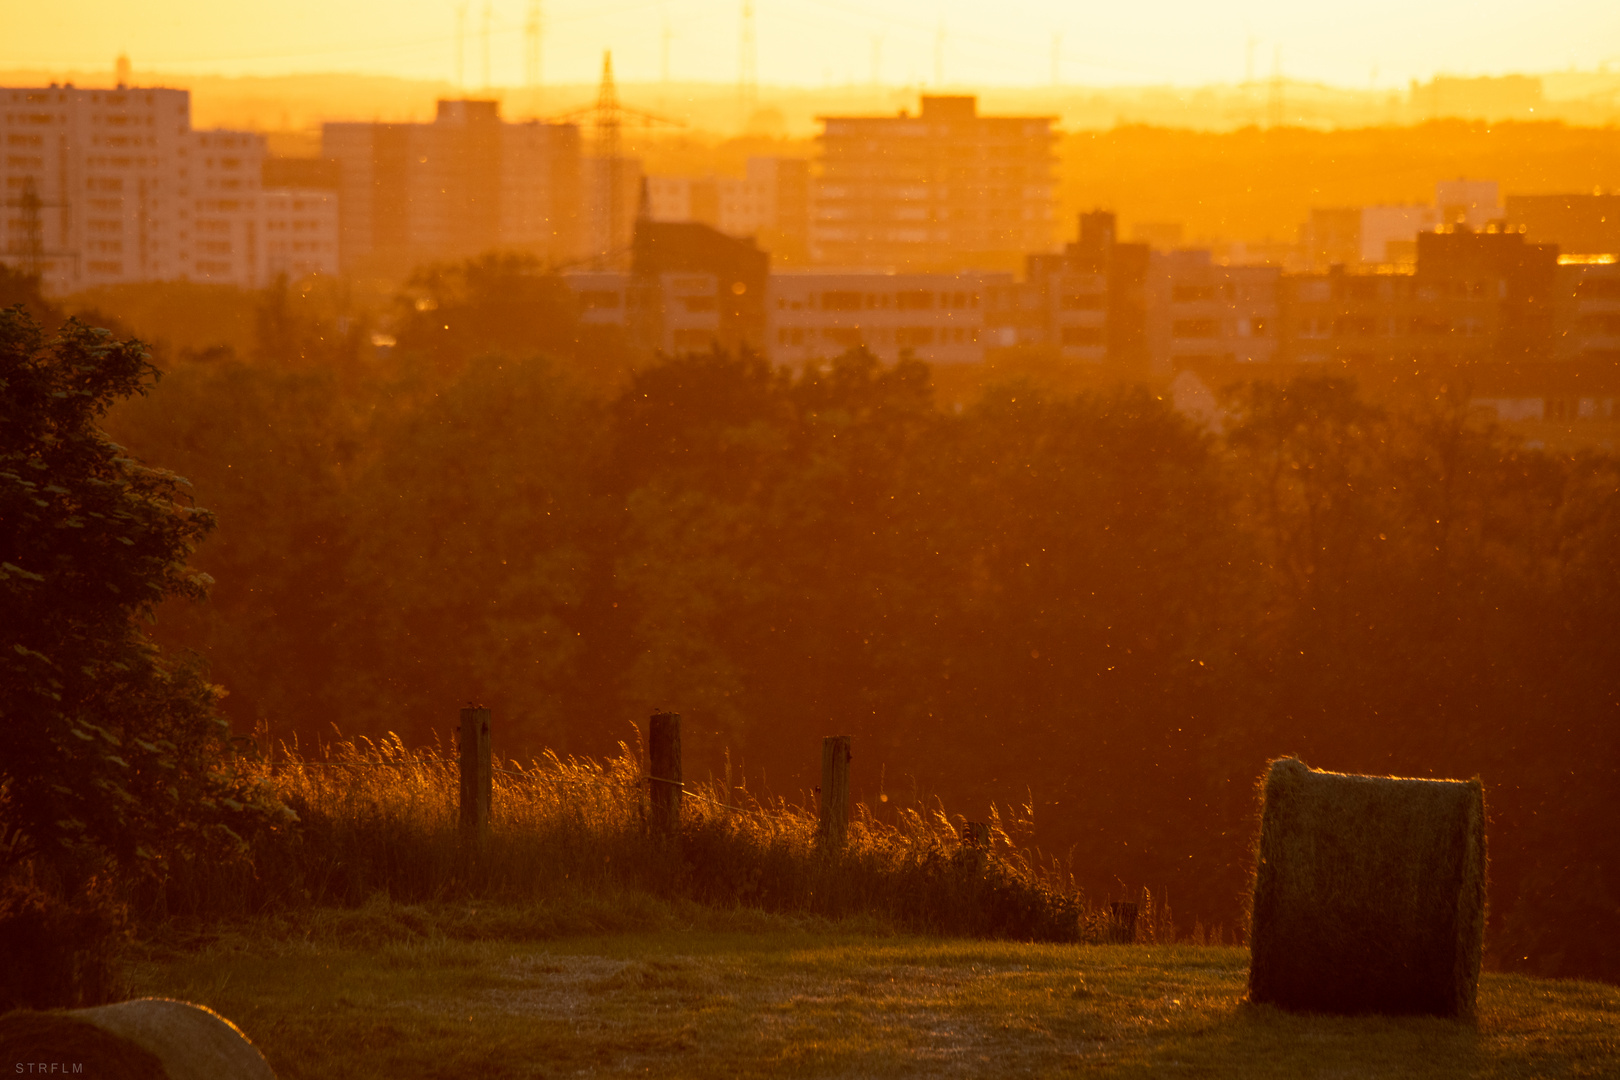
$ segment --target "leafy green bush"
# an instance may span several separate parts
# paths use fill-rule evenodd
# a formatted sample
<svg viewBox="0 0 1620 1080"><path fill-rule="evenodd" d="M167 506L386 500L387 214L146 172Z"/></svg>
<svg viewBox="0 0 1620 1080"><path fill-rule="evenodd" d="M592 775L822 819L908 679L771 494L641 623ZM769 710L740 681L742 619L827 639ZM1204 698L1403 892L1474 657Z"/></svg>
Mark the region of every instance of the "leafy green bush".
<svg viewBox="0 0 1620 1080"><path fill-rule="evenodd" d="M118 999L122 987L113 962L118 945L126 933L126 910L113 896L105 881L97 880L69 903L29 881L20 880L0 889L0 955L7 959L0 966L0 1014L12 1008L77 1008Z"/></svg>
<svg viewBox="0 0 1620 1080"><path fill-rule="evenodd" d="M214 525L211 514L190 504L183 479L134 460L96 425L114 400L145 392L158 375L139 341L120 341L70 320L48 340L23 307L0 311L0 595L7 615L0 633L0 873L36 857L66 873L70 887L106 859L160 873L173 854L240 850L239 824L272 809L254 782L232 772L225 750L227 729L215 706L219 694L195 663L166 659L141 630L159 603L171 597L201 598L211 581L188 567L185 559Z"/></svg>

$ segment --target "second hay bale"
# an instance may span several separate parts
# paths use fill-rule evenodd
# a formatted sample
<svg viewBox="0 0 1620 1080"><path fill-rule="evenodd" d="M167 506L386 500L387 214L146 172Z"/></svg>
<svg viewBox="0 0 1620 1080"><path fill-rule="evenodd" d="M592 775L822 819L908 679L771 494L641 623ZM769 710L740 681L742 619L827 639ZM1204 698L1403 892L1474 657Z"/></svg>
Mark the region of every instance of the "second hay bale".
<svg viewBox="0 0 1620 1080"><path fill-rule="evenodd" d="M1429 1014L1467 1019L1474 1013L1482 948L1486 867L1482 783L1360 776L1312 770L1295 758L1273 761L1264 783L1264 806L1254 886L1251 934L1250 1000L1288 1008L1339 1013Z"/></svg>

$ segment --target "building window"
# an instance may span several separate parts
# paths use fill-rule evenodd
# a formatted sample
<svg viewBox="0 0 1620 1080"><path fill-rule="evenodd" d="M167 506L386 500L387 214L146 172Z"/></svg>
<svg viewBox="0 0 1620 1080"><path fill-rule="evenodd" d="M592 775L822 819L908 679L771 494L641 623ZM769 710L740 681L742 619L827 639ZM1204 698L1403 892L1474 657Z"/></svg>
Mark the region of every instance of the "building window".
<svg viewBox="0 0 1620 1080"><path fill-rule="evenodd" d="M1073 293L1062 295L1060 305L1063 310L1103 310L1106 306L1106 298L1105 294L1088 293L1084 294Z"/></svg>
<svg viewBox="0 0 1620 1080"><path fill-rule="evenodd" d="M1212 338L1220 335L1220 325L1218 320L1209 318L1181 319L1173 321L1172 330L1172 335L1177 338Z"/></svg>
<svg viewBox="0 0 1620 1080"><path fill-rule="evenodd" d="M587 310L610 309L618 309L621 305L621 298L618 292L610 290L583 290L579 295L582 307Z"/></svg>

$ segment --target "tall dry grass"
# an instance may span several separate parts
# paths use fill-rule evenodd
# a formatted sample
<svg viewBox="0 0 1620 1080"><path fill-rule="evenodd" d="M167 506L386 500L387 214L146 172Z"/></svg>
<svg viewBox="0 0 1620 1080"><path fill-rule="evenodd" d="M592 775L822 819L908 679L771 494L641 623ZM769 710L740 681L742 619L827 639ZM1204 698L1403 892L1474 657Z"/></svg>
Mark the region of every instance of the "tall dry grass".
<svg viewBox="0 0 1620 1080"><path fill-rule="evenodd" d="M496 765L490 833L482 850L472 850L459 834L457 761L439 748L409 749L394 736L382 741L340 740L311 758L287 751L249 765L297 815L297 823L251 837L251 860L233 865L191 863L176 869L152 915L231 916L309 906L357 906L382 895L404 904L474 898L510 904L576 894L640 894L835 918L869 914L905 930L1051 941L1106 940L1106 917L1088 903L1066 866L1015 839L1008 815L992 807L988 843L967 843L942 806L900 808L883 822L865 804L856 804L844 846L833 850L818 841L815 810L716 781L686 784L681 830L672 840L649 835L642 749L621 743L619 755L606 761L548 755L527 763L509 761Z"/></svg>

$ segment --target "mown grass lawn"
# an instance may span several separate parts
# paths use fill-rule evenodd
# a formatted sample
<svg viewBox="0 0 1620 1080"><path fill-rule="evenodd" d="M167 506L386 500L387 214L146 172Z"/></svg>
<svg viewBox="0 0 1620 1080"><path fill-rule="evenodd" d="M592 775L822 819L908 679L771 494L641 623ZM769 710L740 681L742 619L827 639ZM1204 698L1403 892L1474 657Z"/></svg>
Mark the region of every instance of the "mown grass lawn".
<svg viewBox="0 0 1620 1080"><path fill-rule="evenodd" d="M368 944L345 935L233 932L138 950L130 971L135 992L198 1000L238 1022L283 1078L652 1076L665 1077L968 1077L1096 1075L1199 1077L1620 1077L1620 987L1487 974L1475 1027L1438 1020L1299 1016L1241 1004L1248 955L1236 948L1048 945L900 937L833 925L702 917L653 931L594 933L535 940L459 940L438 935Z"/></svg>

